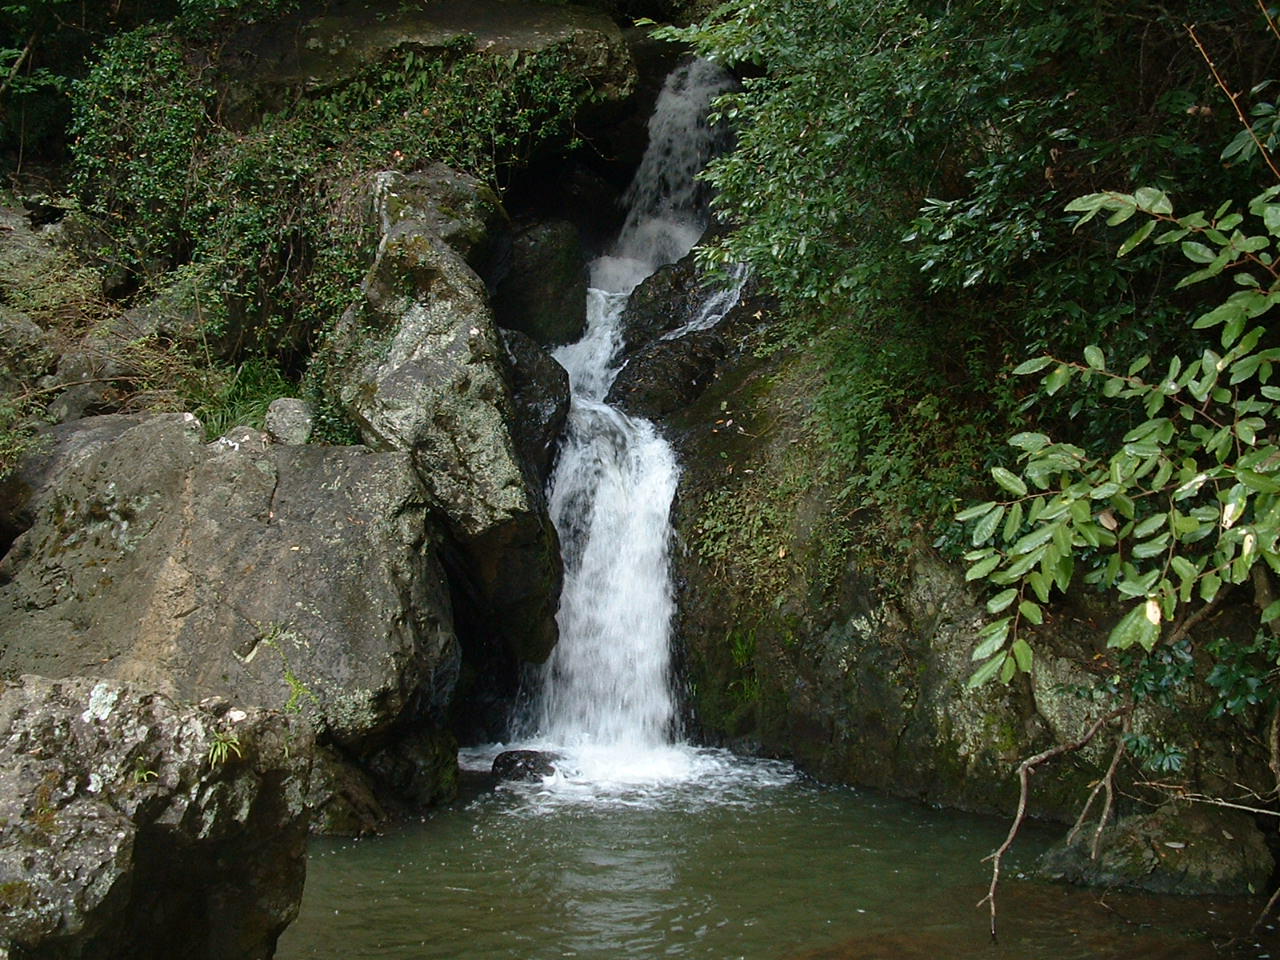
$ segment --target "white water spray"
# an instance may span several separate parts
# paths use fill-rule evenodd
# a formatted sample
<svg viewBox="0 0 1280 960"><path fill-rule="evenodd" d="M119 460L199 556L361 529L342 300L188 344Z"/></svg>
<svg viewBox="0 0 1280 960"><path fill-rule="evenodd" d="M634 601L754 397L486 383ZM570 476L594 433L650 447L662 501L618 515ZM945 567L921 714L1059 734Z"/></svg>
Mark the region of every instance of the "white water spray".
<svg viewBox="0 0 1280 960"><path fill-rule="evenodd" d="M696 60L669 76L650 123L650 145L627 195L630 213L610 252L592 263L587 329L581 341L557 350L554 356L570 373L572 399L567 434L552 481L550 508L564 551L565 579L558 619L561 639L546 668L536 706L537 746L562 752L563 783L644 783L688 779L699 765L694 751L675 745L676 707L670 674L670 632L674 601L669 569L670 508L679 475L673 452L648 421L627 416L603 402L617 371L621 313L633 288L657 269L686 255L706 228L707 214L695 177L713 153L717 133L705 122L710 101L733 83L719 66ZM699 316L703 326L716 322L732 306L718 290Z"/></svg>

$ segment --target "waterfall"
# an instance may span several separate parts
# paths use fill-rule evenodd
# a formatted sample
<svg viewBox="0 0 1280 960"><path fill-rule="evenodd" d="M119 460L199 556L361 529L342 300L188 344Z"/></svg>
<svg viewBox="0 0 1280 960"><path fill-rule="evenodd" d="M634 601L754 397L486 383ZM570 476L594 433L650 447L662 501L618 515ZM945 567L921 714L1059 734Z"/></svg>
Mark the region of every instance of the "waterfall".
<svg viewBox="0 0 1280 960"><path fill-rule="evenodd" d="M539 741L560 749L603 752L611 757L605 777L617 775L617 763L632 769L675 740L676 707L670 674L670 631L674 600L669 568L670 509L679 473L672 449L648 421L628 416L603 402L617 371L621 315L631 291L656 269L687 254L707 226L706 204L696 175L714 152L719 133L705 121L711 99L730 88L732 81L720 67L696 59L669 75L649 125L650 144L626 197L630 212L612 248L592 264L587 327L582 340L553 354L569 372L572 398L566 437L551 481L550 510L563 546L565 579L558 618L560 641L544 671L534 719ZM700 315L708 326L730 309L725 292L716 291Z"/></svg>

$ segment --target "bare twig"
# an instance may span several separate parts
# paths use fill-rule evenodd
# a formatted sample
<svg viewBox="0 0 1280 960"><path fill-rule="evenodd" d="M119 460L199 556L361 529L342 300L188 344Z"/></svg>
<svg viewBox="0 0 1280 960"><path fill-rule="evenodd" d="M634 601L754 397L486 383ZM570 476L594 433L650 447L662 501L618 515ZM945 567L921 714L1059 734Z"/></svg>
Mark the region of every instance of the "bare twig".
<svg viewBox="0 0 1280 960"><path fill-rule="evenodd" d="M1253 925L1252 932L1259 933L1269 917L1280 901L1280 886L1274 891Z"/></svg>
<svg viewBox="0 0 1280 960"><path fill-rule="evenodd" d="M1167 639L1163 642L1165 646L1173 646L1182 640L1192 629L1209 616L1221 605L1223 599L1231 590L1234 584L1227 584L1215 594L1213 599L1181 621L1175 628Z"/></svg>
<svg viewBox="0 0 1280 960"><path fill-rule="evenodd" d="M1280 817L1280 811L1238 803L1202 794L1188 792L1184 789L1172 784L1153 781L1147 781L1134 784L1139 787L1147 787L1164 791L1178 800L1182 800L1244 811L1251 814L1275 817Z"/></svg>
<svg viewBox="0 0 1280 960"><path fill-rule="evenodd" d="M1183 25L1208 66L1217 84L1229 99L1241 123L1249 134L1277 181L1280 181L1280 170L1249 122L1239 103L1239 95L1231 91L1220 74L1214 61L1196 34L1194 25Z"/></svg>
<svg viewBox="0 0 1280 960"><path fill-rule="evenodd" d="M1105 789L1105 801L1090 846L1090 859L1096 861L1098 858L1101 841L1104 830L1110 818L1114 802L1115 787L1115 775L1118 765L1126 750L1125 734L1129 732L1132 715L1126 714L1122 723L1121 735L1117 739L1116 748L1106 773L1102 781Z"/></svg>
<svg viewBox="0 0 1280 960"><path fill-rule="evenodd" d="M1022 761L1017 770L1020 788L1019 799L1016 812L1007 837L997 850L983 860L992 862L992 878L988 893L976 906L989 905L991 938L994 943L997 939L996 911L996 896L1003 858L1014 842L1025 818L1029 792L1029 778L1034 769L1051 759L1083 748L1109 723L1118 717L1128 715L1134 709L1131 703L1111 711L1098 718L1081 738L1070 743L1058 745Z"/></svg>
<svg viewBox="0 0 1280 960"><path fill-rule="evenodd" d="M1257 0L1260 9L1272 33L1276 35L1277 39L1280 39L1280 32L1264 1L1265 0Z"/></svg>

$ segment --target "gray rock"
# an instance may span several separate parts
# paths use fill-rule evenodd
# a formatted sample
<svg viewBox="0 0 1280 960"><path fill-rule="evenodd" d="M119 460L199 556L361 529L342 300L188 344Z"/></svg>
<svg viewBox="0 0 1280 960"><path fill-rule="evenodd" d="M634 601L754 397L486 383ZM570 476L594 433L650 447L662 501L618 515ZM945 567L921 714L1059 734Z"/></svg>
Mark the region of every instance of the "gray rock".
<svg viewBox="0 0 1280 960"><path fill-rule="evenodd" d="M1169 801L1150 813L1126 817L1105 828L1096 861L1090 857L1091 830L1083 831L1072 845L1060 844L1042 856L1035 872L1043 878L1099 886L1191 895L1258 895L1265 891L1276 866L1263 834L1251 817L1240 811Z"/></svg>
<svg viewBox="0 0 1280 960"><path fill-rule="evenodd" d="M586 255L582 248L577 229L567 221L556 220L534 223L517 232L513 240L509 269L495 288L493 307L500 326L525 333L542 346L555 346L577 341L585 330L587 285Z"/></svg>
<svg viewBox="0 0 1280 960"><path fill-rule="evenodd" d="M541 662L548 655L557 637L554 619L561 575L558 542L538 488L517 448L513 434L515 413L507 361L490 311L485 286L463 255L433 231L433 223L451 220L416 207L413 215L386 214L378 256L363 285L363 296L342 319L335 337L337 393L367 443L377 448L408 451L435 509L446 519L458 548L457 585L506 640L513 657Z"/></svg>
<svg viewBox="0 0 1280 960"><path fill-rule="evenodd" d="M502 246L500 240L508 229L507 215L495 193L474 177L437 163L420 172L408 173L389 171L376 174L374 190L374 210L380 236L389 236L392 232L433 235L453 249L481 276L487 275L492 268Z"/></svg>
<svg viewBox="0 0 1280 960"><path fill-rule="evenodd" d="M286 445L303 445L307 443L313 432L315 420L314 412L309 404L302 400L294 398L279 398L270 404L266 413L265 424L266 432L274 442Z"/></svg>
<svg viewBox="0 0 1280 960"><path fill-rule="evenodd" d="M199 421L187 414L89 419L64 432L47 457L58 471L39 484L29 509L34 520L0 563L0 670L6 678L28 672L57 677L91 674L136 681L185 700L223 694L244 703L296 710L311 718L323 735L358 760L379 750L402 729L440 727L456 681L459 659L449 600L423 490L406 455L347 448L271 445L261 433L244 428L206 446ZM452 763L433 771L445 783L452 775Z"/></svg>
<svg viewBox="0 0 1280 960"><path fill-rule="evenodd" d="M501 330L500 335L510 361L516 413L515 428L517 445L540 490L544 489L549 478L570 405L570 385L567 371L532 339L517 331Z"/></svg>
<svg viewBox="0 0 1280 960"><path fill-rule="evenodd" d="M312 743L306 724L270 711L236 708L219 699L186 706L134 685L79 677L56 681L30 675L0 689L0 954L56 960L91 957L106 960L164 956L211 960L252 960L271 957L277 937L296 915L303 887L308 813L305 802Z"/></svg>

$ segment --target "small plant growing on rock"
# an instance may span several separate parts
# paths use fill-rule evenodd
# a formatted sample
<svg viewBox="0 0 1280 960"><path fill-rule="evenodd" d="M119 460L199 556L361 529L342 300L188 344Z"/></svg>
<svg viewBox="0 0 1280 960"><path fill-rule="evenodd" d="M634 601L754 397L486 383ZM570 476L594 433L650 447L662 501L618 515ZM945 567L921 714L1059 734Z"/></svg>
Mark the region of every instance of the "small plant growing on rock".
<svg viewBox="0 0 1280 960"><path fill-rule="evenodd" d="M243 757L240 741L235 733L221 731L215 731L207 755L207 759L211 768L223 765L232 752L238 757Z"/></svg>

